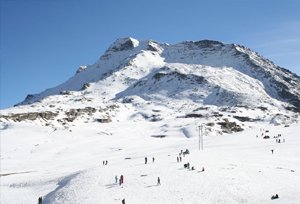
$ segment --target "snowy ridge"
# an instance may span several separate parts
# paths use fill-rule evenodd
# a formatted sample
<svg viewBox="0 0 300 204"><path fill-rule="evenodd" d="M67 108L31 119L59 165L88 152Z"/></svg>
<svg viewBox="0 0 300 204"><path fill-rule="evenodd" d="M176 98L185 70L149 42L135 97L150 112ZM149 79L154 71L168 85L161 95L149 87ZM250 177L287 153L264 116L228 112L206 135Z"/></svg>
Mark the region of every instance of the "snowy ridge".
<svg viewBox="0 0 300 204"><path fill-rule="evenodd" d="M300 78L286 70L277 66L273 63L247 48L239 45L231 44L224 44L220 42L207 40L199 41L195 42L189 41L172 45L158 43L154 41L138 41L132 38L123 38L115 41L95 64L80 69L77 74L64 83L54 88L45 91L36 95L30 95L22 104L29 104L42 99L50 95L55 95L67 91L79 91L86 88L85 86L90 83L101 84L103 89L109 88L104 86L102 81L109 77L112 80L109 86L122 87L126 90L137 81L147 78L146 74L150 73L153 68L162 69L160 68L174 66L171 64L177 64L177 68L184 70L184 67L189 66L190 68L189 72L197 71L203 67L211 67L210 71L215 73L215 76L209 76L220 78L218 86L223 90L228 90L228 92L234 92L231 87L238 85L229 86L230 82L222 73L218 73L217 68L222 68L226 67L231 71L232 78L249 77L257 81L255 84L259 84L259 88L255 85L259 89L257 94L253 89L249 95L257 95L256 98L261 98L262 88L269 97L280 101L289 103L297 108L300 108L300 90L299 86L300 82ZM242 87L243 80L238 83L242 85L239 89L249 93L249 90ZM117 93L124 91L117 88L116 87L115 94L121 95Z"/></svg>

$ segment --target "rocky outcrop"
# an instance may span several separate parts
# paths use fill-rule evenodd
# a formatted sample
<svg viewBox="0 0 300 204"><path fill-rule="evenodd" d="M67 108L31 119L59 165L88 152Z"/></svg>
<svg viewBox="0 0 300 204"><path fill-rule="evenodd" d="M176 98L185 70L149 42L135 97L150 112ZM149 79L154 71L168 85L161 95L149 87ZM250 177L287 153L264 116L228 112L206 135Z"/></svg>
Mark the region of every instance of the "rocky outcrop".
<svg viewBox="0 0 300 204"><path fill-rule="evenodd" d="M79 116L86 114L90 116L91 116L96 112L96 108L88 107L84 107L86 108L78 109L70 109L70 110L65 112L65 115L68 117L63 119L67 120L65 121L72 122Z"/></svg>
<svg viewBox="0 0 300 204"><path fill-rule="evenodd" d="M29 120L33 121L38 119L47 120L52 120L59 114L56 112L47 111L43 112L37 112L19 113L7 115L0 115L0 120L3 121L4 119L7 120L11 120L15 122L19 122Z"/></svg>
<svg viewBox="0 0 300 204"><path fill-rule="evenodd" d="M231 122L227 119L225 117L224 122L218 122L217 124L221 126L222 131L225 133L239 132L243 131L243 128L235 122Z"/></svg>

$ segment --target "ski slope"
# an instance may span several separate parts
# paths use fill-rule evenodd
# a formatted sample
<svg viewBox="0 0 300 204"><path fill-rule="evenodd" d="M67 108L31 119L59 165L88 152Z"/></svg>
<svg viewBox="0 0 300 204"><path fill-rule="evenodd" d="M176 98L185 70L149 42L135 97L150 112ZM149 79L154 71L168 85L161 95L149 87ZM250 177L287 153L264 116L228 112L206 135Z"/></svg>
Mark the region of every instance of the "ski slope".
<svg viewBox="0 0 300 204"><path fill-rule="evenodd" d="M270 126L264 123L260 123L244 132L212 136L204 135L204 151L198 151L198 138L197 123L189 128L190 132L195 131L189 137L185 137L183 133L174 129L173 135L162 138L150 137L154 135L162 135L166 127L163 122L151 123L143 120L133 122L124 117L117 123L111 123L103 125L96 124L76 125L68 130L62 129L53 130L52 128L25 123L3 128L1 132L1 204L18 204L37 203L38 196L43 196L44 204L58 204L62 203L83 204L103 203L118 204L125 198L126 203L135 204L160 204L205 203L209 204L218 203L283 203L296 204L300 202L300 151L299 124L294 124L289 127L279 126ZM190 155L186 155L181 163L177 163L176 158L180 150L190 149ZM174 127L185 127L184 122L179 119L169 123L169 131ZM115 176L119 176L124 174L124 185L115 184ZM282 133L281 139L285 138L285 143L278 143L272 137ZM270 139L262 139L262 129L269 130ZM189 162L196 170L187 170L182 165ZM278 193L280 198L276 200L270 200L271 195ZM161 185L157 185L157 177L161 178ZM144 157L148 157L148 164L144 164ZM103 160L108 160L108 165L101 164ZM270 152L274 148L274 155ZM154 156L155 162L151 163ZM203 166L205 171L201 172Z"/></svg>

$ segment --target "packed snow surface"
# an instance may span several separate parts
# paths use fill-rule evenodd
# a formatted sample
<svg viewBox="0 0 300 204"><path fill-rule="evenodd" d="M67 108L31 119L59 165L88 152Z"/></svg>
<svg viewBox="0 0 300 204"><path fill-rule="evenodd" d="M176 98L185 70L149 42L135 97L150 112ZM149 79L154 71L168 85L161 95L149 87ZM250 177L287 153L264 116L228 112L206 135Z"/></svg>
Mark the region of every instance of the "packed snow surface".
<svg viewBox="0 0 300 204"><path fill-rule="evenodd" d="M157 123L149 125L147 121L131 122L124 121L104 125L94 124L75 126L68 130L58 129L53 132L52 128L26 124L11 127L1 130L1 203L6 204L37 203L38 196L43 196L44 204L61 203L104 203L119 204L124 197L127 203L159 203L163 204L200 203L281 203L296 204L300 202L300 152L299 123L288 127L260 124L255 128L239 133L215 136L207 135L204 130L204 150L198 151L197 125L184 128L190 137L186 137L180 131L176 132L170 137L153 137L163 134L165 126L184 126L181 120L168 124ZM182 158L182 162L177 162L180 151L189 148L190 154ZM124 184L115 183L115 176L119 177L124 174ZM188 170L182 166L189 162L196 170ZM275 138L278 134L282 134L281 143L277 143ZM273 200L269 198L274 194L279 194L279 200ZM271 139L263 139L263 134L271 136ZM160 177L161 185L157 185L157 177ZM102 165L107 159L108 165ZM145 157L149 159L145 165Z"/></svg>

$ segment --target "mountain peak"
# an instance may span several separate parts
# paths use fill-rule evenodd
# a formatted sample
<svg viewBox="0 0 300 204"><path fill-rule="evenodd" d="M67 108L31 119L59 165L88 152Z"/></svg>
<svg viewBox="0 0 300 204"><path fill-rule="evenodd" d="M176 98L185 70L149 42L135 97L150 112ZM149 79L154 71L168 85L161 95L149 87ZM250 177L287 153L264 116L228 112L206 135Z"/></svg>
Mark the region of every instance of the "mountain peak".
<svg viewBox="0 0 300 204"><path fill-rule="evenodd" d="M112 44L108 49L108 51L114 51L112 52L120 51L129 50L134 48L138 46L139 46L139 41L131 37L126 37L124 38L119 38L114 42Z"/></svg>

